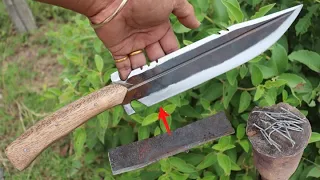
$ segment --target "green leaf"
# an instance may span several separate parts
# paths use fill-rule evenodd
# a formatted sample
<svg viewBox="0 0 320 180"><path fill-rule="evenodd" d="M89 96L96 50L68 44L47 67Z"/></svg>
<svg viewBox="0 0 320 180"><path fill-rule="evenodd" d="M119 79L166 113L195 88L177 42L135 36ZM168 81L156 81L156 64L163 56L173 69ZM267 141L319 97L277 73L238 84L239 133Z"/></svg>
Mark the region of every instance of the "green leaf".
<svg viewBox="0 0 320 180"><path fill-rule="evenodd" d="M264 97L265 97L266 103L267 101L268 106L271 106L275 104L277 97L277 88L271 88L273 89L268 90Z"/></svg>
<svg viewBox="0 0 320 180"><path fill-rule="evenodd" d="M172 27L173 27L174 32L179 33L185 33L190 31L192 29L187 28L180 23L180 22L176 20Z"/></svg>
<svg viewBox="0 0 320 180"><path fill-rule="evenodd" d="M146 126L149 125L158 120L158 114L157 113L153 113L149 115L143 120L142 125L142 126Z"/></svg>
<svg viewBox="0 0 320 180"><path fill-rule="evenodd" d="M103 77L103 81L106 83L110 80L111 74L117 71L117 69L115 68L110 68L112 69L108 69L105 73Z"/></svg>
<svg viewBox="0 0 320 180"><path fill-rule="evenodd" d="M136 113L136 114L131 115L130 118L132 118L132 119L140 124L143 122L144 118L143 117Z"/></svg>
<svg viewBox="0 0 320 180"><path fill-rule="evenodd" d="M82 56L81 56L78 54L71 52L66 51L64 54L64 56L74 64L77 65L81 65L83 64L83 60Z"/></svg>
<svg viewBox="0 0 320 180"><path fill-rule="evenodd" d="M125 145L130 143L133 142L135 137L134 138L134 133L132 127L130 126L124 126L126 127L122 127L119 133L120 135L121 133L120 139L121 145Z"/></svg>
<svg viewBox="0 0 320 180"><path fill-rule="evenodd" d="M240 165L238 165L234 162L231 160L231 170L235 171L239 171L242 169L238 166Z"/></svg>
<svg viewBox="0 0 320 180"><path fill-rule="evenodd" d="M99 120L99 124L102 128L106 129L108 127L109 121L109 113L110 112L106 111L102 113L97 116L98 120Z"/></svg>
<svg viewBox="0 0 320 180"><path fill-rule="evenodd" d="M99 121L97 121L97 125L95 129L95 132L96 136L103 145L105 142L105 136L106 130L107 128L101 126L100 124L99 120L100 121L98 118Z"/></svg>
<svg viewBox="0 0 320 180"><path fill-rule="evenodd" d="M187 174L183 174L179 172L175 171L170 172L169 174L173 180L174 179L184 180L188 179L189 175Z"/></svg>
<svg viewBox="0 0 320 180"><path fill-rule="evenodd" d="M320 178L320 167L315 166L315 167L311 169L307 175L307 177L311 177Z"/></svg>
<svg viewBox="0 0 320 180"><path fill-rule="evenodd" d="M180 95L175 95L177 96L174 96L168 99L167 101L171 103L176 105L177 107L181 107L181 99Z"/></svg>
<svg viewBox="0 0 320 180"><path fill-rule="evenodd" d="M219 82L212 82L214 83L209 82L209 86L206 87L201 93L202 98L207 100L209 101L213 101L222 96L223 92L223 84ZM212 89L215 89L215 91L212 91Z"/></svg>
<svg viewBox="0 0 320 180"><path fill-rule="evenodd" d="M307 66L312 70L316 72L320 73L320 55L317 53L312 51L304 50L299 50L301 51L296 51L292 53L289 55L289 59L292 61L296 61L301 63Z"/></svg>
<svg viewBox="0 0 320 180"><path fill-rule="evenodd" d="M199 170L201 170L206 168L217 162L217 157L216 153L213 152L211 153L206 156L205 157L201 163L196 167Z"/></svg>
<svg viewBox="0 0 320 180"><path fill-rule="evenodd" d="M260 84L263 80L263 75L259 67L253 64L251 67L251 80L253 85L256 86L260 85Z"/></svg>
<svg viewBox="0 0 320 180"><path fill-rule="evenodd" d="M212 148L218 151L222 152L235 148L236 146L232 144L225 145L219 144L215 144Z"/></svg>
<svg viewBox="0 0 320 180"><path fill-rule="evenodd" d="M181 116L190 117L197 118L201 117L201 116L198 111L196 111L193 107L189 105L184 105L186 106L181 107L179 110Z"/></svg>
<svg viewBox="0 0 320 180"><path fill-rule="evenodd" d="M101 53L101 51L102 41L100 39L96 39L95 41L94 39L94 42L93 46L95 50L97 53Z"/></svg>
<svg viewBox="0 0 320 180"><path fill-rule="evenodd" d="M183 44L187 46L193 43L192 41L187 40L183 40Z"/></svg>
<svg viewBox="0 0 320 180"><path fill-rule="evenodd" d="M296 33L297 37L298 35L302 35L306 33L311 25L311 18L313 17L309 15L311 14L307 14L302 18L300 18L298 22L295 26Z"/></svg>
<svg viewBox="0 0 320 180"><path fill-rule="evenodd" d="M161 134L161 129L157 126L154 131L154 136L156 136L160 134Z"/></svg>
<svg viewBox="0 0 320 180"><path fill-rule="evenodd" d="M77 158L81 157L81 156L84 151L84 143L85 145L87 135L85 129L82 127L77 128L74 132L74 147L75 153Z"/></svg>
<svg viewBox="0 0 320 180"><path fill-rule="evenodd" d="M101 82L100 81L99 73L97 72L91 72L88 76L87 78L88 80L92 85L95 89L100 89Z"/></svg>
<svg viewBox="0 0 320 180"><path fill-rule="evenodd" d="M266 81L265 86L267 89L276 88L278 88L286 84L287 82L286 80L278 79L274 81L267 80L269 81Z"/></svg>
<svg viewBox="0 0 320 180"><path fill-rule="evenodd" d="M150 134L149 129L149 127L147 126L141 126L140 128L139 126L138 135L138 140L141 140L149 138L149 132Z"/></svg>
<svg viewBox="0 0 320 180"><path fill-rule="evenodd" d="M306 83L306 81L301 77L295 74L287 73L283 73L285 74L281 74L278 79L284 80L286 81L288 86L292 88L296 88L298 85L302 85Z"/></svg>
<svg viewBox="0 0 320 180"><path fill-rule="evenodd" d="M264 94L265 90L263 86L259 85L256 90L255 97L254 95L254 100L252 101L258 101Z"/></svg>
<svg viewBox="0 0 320 180"><path fill-rule="evenodd" d="M287 100L288 96L288 92L285 90L283 90L282 93L282 100L285 102Z"/></svg>
<svg viewBox="0 0 320 180"><path fill-rule="evenodd" d="M237 0L222 0L223 5L224 4L227 9L229 16L229 17L233 22L234 20L238 23L242 22L244 18L244 16L241 10L239 3L238 4Z"/></svg>
<svg viewBox="0 0 320 180"><path fill-rule="evenodd" d="M231 136L230 135L228 136L224 136L219 139L218 144L220 144L224 146L226 146L230 144L231 142Z"/></svg>
<svg viewBox="0 0 320 180"><path fill-rule="evenodd" d="M171 170L171 166L168 159L162 159L158 161L160 162L159 163L161 167L161 171L166 172Z"/></svg>
<svg viewBox="0 0 320 180"><path fill-rule="evenodd" d="M242 65L240 68L240 76L242 80L247 74L249 70L248 69L246 66L247 65Z"/></svg>
<svg viewBox="0 0 320 180"><path fill-rule="evenodd" d="M314 132L312 132L309 142L310 143L319 142L320 140L320 133Z"/></svg>
<svg viewBox="0 0 320 180"><path fill-rule="evenodd" d="M240 124L237 126L237 130L236 135L237 139L239 139L239 140L243 138L245 134L246 128L245 130L246 125L244 124Z"/></svg>
<svg viewBox="0 0 320 180"><path fill-rule="evenodd" d="M280 74L286 71L288 64L288 58L287 53L285 49L282 45L278 44L277 44L272 47L272 55L271 60L272 58L273 63L275 63L278 73Z"/></svg>
<svg viewBox="0 0 320 180"><path fill-rule="evenodd" d="M157 179L160 180L170 180L170 178L168 174L164 174L162 175ZM124 179L123 178L123 180L124 180Z"/></svg>
<svg viewBox="0 0 320 180"><path fill-rule="evenodd" d="M168 114L172 114L176 108L176 106L177 105L172 104L168 105L163 108Z"/></svg>
<svg viewBox="0 0 320 180"><path fill-rule="evenodd" d="M250 144L249 144L248 140L241 140L239 143L244 150L244 151L248 153L250 148Z"/></svg>
<svg viewBox="0 0 320 180"><path fill-rule="evenodd" d="M96 54L94 59L95 61L95 63L96 67L99 72L102 72L104 64L103 61L103 59L101 58L102 57Z"/></svg>
<svg viewBox="0 0 320 180"><path fill-rule="evenodd" d="M259 4L260 3L261 3L262 0L247 0L247 3L253 6L253 7L257 7L255 6Z"/></svg>
<svg viewBox="0 0 320 180"><path fill-rule="evenodd" d="M240 99L238 113L241 113L245 111L250 105L252 98L250 94L246 91L243 91L241 94Z"/></svg>
<svg viewBox="0 0 320 180"><path fill-rule="evenodd" d="M251 19L254 19L262 17L268 13L275 5L276 3L272 4L271 4L261 7L258 12L256 12L254 16L251 17Z"/></svg>
<svg viewBox="0 0 320 180"><path fill-rule="evenodd" d="M311 6L309 6L308 11L309 11L302 19L301 17L295 27L297 37L298 35L302 35L306 33L311 25L311 21L313 16L315 15L319 8L319 4L315 4Z"/></svg>
<svg viewBox="0 0 320 180"><path fill-rule="evenodd" d="M209 101L206 99L202 98L201 97L200 102L204 109L209 109L210 107L210 101Z"/></svg>
<svg viewBox="0 0 320 180"><path fill-rule="evenodd" d="M198 21L201 22L204 20L204 14L201 9L198 5L195 5L194 8L195 15Z"/></svg>
<svg viewBox="0 0 320 180"><path fill-rule="evenodd" d="M227 109L231 100L236 92L238 87L237 84L237 80L234 86L233 86L228 83L224 83L223 96L223 104L225 109Z"/></svg>
<svg viewBox="0 0 320 180"><path fill-rule="evenodd" d="M278 75L277 68L275 67L269 67L264 65L258 64L255 65L261 70L261 71L263 75L263 79L268 79L273 77L274 76Z"/></svg>
<svg viewBox="0 0 320 180"><path fill-rule="evenodd" d="M218 180L218 178L216 176L212 175L204 177L200 180Z"/></svg>
<svg viewBox="0 0 320 180"><path fill-rule="evenodd" d="M257 63L264 59L262 55L260 55L256 57L249 61L251 63Z"/></svg>
<svg viewBox="0 0 320 180"><path fill-rule="evenodd" d="M220 167L224 170L225 175L230 175L231 171L231 162L230 158L226 155L221 153L218 153L217 156L218 163Z"/></svg>
<svg viewBox="0 0 320 180"><path fill-rule="evenodd" d="M210 8L214 9L213 10L213 13L212 18L213 16L215 20L219 22L227 22L229 20L228 15L227 9L226 8L222 2L222 0L212 0L212 4Z"/></svg>
<svg viewBox="0 0 320 180"><path fill-rule="evenodd" d="M239 70L236 68L235 68L231 70L226 73L226 75L228 80L231 85L235 85L234 84L237 79L238 73L239 75Z"/></svg>
<svg viewBox="0 0 320 180"><path fill-rule="evenodd" d="M221 175L219 180L230 180L230 176L228 175Z"/></svg>
<svg viewBox="0 0 320 180"><path fill-rule="evenodd" d="M218 28L209 28L211 29L207 29L206 32L210 35L214 34L218 34L219 30L220 31L222 30Z"/></svg>
<svg viewBox="0 0 320 180"><path fill-rule="evenodd" d="M183 160L179 158L175 157L171 157L170 159L169 157L169 161L171 165L175 167L178 171L188 173L196 172L196 171L195 167L190 164L188 164Z"/></svg>
<svg viewBox="0 0 320 180"><path fill-rule="evenodd" d="M113 118L112 122L112 126L117 126L122 117L124 113L123 107L121 106L116 106L115 108L114 106L114 110L112 114L112 118Z"/></svg>
<svg viewBox="0 0 320 180"><path fill-rule="evenodd" d="M202 12L205 13L206 13L209 7L209 0L197 0L197 3L201 9Z"/></svg>

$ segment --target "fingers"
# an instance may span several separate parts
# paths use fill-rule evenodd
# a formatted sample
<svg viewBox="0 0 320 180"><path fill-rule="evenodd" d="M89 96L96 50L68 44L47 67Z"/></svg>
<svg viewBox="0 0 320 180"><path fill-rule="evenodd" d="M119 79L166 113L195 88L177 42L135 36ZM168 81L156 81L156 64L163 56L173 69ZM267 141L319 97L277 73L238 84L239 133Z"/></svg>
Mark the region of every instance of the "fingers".
<svg viewBox="0 0 320 180"><path fill-rule="evenodd" d="M131 71L131 67L130 58L129 56L126 60L120 62L116 62L116 66L118 70L120 77L121 80L126 80L128 77ZM125 58L125 56L114 56L115 61L119 60L123 58Z"/></svg>
<svg viewBox="0 0 320 180"><path fill-rule="evenodd" d="M141 67L146 64L146 58L144 54L143 53L142 51L141 53L133 55L130 56L131 65L132 69L136 69L140 67Z"/></svg>
<svg viewBox="0 0 320 180"><path fill-rule="evenodd" d="M165 54L169 54L179 49L179 47L178 42L174 33L171 27L170 27L167 32L160 41L159 41L162 48L165 53Z"/></svg>
<svg viewBox="0 0 320 180"><path fill-rule="evenodd" d="M165 54L159 42L155 42L157 43L154 43L150 45L145 48L148 58L152 61L154 61L164 56L165 56Z"/></svg>
<svg viewBox="0 0 320 180"><path fill-rule="evenodd" d="M177 16L178 20L185 26L192 29L197 28L200 26L200 23L197 19L195 15L194 9L192 5L186 0L178 0L174 7L173 14Z"/></svg>

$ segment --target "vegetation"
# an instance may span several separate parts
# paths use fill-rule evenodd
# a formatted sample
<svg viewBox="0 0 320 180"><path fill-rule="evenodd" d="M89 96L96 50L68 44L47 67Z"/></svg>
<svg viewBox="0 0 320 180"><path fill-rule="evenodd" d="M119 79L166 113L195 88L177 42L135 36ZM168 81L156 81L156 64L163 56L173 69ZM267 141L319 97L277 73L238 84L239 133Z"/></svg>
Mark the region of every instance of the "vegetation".
<svg viewBox="0 0 320 180"><path fill-rule="evenodd" d="M172 16L170 17L175 32L182 47L226 28L230 25L258 17L303 3L304 7L297 21L279 41L267 51L251 61L193 89L148 108L137 102L132 102L137 113L131 116L126 115L122 107L118 106L97 116L45 151L29 168L22 172L15 171L6 159L2 150L13 140L37 120L71 102L110 83L110 74L116 71L111 55L96 36L85 18L60 8L45 5L30 1L30 5L41 27L38 31L30 35L15 35L1 4L0 13L1 40L0 51L2 55L0 72L1 82L0 114L1 118L0 131L0 159L8 177L14 179L28 178L33 179L99 179L172 179L242 179L246 180L255 179L257 174L252 161L252 148L245 134L245 127L249 112L255 106L269 106L280 102L284 102L296 107L304 113L311 122L313 131L312 137L298 168L291 180L306 179L315 179L320 177L320 133L320 114L320 35L319 15L320 5L316 0L293 1L257 0L189 0L194 6L198 18L202 23L201 27L195 30L186 29ZM235 134L190 150L170 158L164 159L145 168L116 176L112 176L107 154L108 149L161 134L167 131L161 122L157 120L157 111L161 105L171 115L168 120L172 130L224 110L230 118L232 124L236 130ZM33 63L45 58L51 58L61 70L53 73L52 77L59 77L58 83L49 85L44 83L35 87L35 79L42 78L47 72L36 71L32 64L24 61L28 56L21 56L21 51L32 50L36 52Z"/></svg>

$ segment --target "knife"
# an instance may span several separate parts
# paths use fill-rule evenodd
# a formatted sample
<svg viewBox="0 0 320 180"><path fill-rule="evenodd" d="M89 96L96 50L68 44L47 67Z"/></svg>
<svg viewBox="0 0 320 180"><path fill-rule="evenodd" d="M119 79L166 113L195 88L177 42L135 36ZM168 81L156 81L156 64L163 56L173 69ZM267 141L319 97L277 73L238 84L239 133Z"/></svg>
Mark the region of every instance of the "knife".
<svg viewBox="0 0 320 180"><path fill-rule="evenodd" d="M256 19L230 26L227 30L220 31L218 35L212 35L205 38L161 58L156 62L152 62L149 66L145 66L141 69L133 70L126 81L121 81L117 72L111 75L112 84L81 98L46 117L30 128L19 137L6 148L6 155L15 168L22 170L29 166L32 161L45 149L50 145L84 123L91 118L101 113L106 110L118 105L123 105L125 110L128 115L136 113L130 104L131 100L136 100L148 106L153 105L201 84L249 61L264 52L280 39L292 24L299 14L303 5L299 5L294 7Z"/></svg>

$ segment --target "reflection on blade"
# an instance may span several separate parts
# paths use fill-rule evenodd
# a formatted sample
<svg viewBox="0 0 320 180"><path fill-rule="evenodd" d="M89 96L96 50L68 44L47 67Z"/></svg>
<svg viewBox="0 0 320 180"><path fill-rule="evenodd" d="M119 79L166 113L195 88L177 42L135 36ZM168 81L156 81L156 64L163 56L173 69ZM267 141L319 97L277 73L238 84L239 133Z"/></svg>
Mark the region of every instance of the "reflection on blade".
<svg viewBox="0 0 320 180"><path fill-rule="evenodd" d="M191 45L181 49L176 52L159 59L159 63L153 63L148 67L146 67L142 70L136 70L132 72L126 83L133 85L129 87L127 95L123 103L126 111L129 115L135 113L130 104L131 100L137 100L146 105L150 106L201 84L238 66L245 63L262 53L274 44L287 30L296 18L302 7L301 5L261 18L232 26L229 28L229 31L222 31L220 35L214 35L199 41ZM113 82L121 82L116 72L111 78Z"/></svg>

